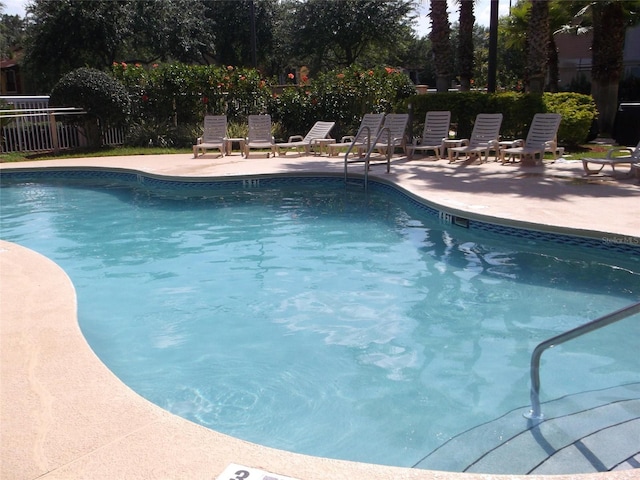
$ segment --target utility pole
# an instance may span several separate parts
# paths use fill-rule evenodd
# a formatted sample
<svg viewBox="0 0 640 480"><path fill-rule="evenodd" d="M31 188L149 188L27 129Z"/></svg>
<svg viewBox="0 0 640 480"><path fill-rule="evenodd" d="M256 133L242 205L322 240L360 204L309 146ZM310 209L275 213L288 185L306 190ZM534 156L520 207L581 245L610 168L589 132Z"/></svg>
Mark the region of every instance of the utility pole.
<svg viewBox="0 0 640 480"><path fill-rule="evenodd" d="M488 80L487 89L489 93L494 93L496 90L497 56L498 17L499 0L491 0L490 7L489 53L488 62Z"/></svg>
<svg viewBox="0 0 640 480"><path fill-rule="evenodd" d="M254 0L249 0L250 16L250 38L251 54L252 64L253 68L257 68L257 49L256 32L255 9Z"/></svg>

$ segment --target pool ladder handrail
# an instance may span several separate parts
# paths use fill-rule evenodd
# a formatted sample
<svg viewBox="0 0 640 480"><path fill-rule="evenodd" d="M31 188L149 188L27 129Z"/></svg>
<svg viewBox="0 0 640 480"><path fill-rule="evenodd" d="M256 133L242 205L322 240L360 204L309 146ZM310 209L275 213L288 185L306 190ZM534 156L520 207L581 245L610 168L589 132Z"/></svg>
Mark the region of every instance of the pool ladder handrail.
<svg viewBox="0 0 640 480"><path fill-rule="evenodd" d="M531 410L523 415L527 418L534 421L541 421L544 417L541 409L539 396L540 390L540 361L542 353L548 349L566 342L573 339L621 320L640 312L640 302L638 302L598 318L539 343L535 348L532 354L530 365L531 388L530 392L531 406Z"/></svg>
<svg viewBox="0 0 640 480"><path fill-rule="evenodd" d="M387 137L385 161L387 168L387 173L390 173L390 165L392 150L391 143L391 130L387 127L383 127L377 134L373 142L371 142L370 130L367 126L364 127L367 131L367 151L364 158L360 157L355 159L349 160L349 156L356 144L355 139L352 143L345 154L344 161L344 176L345 184L348 180L348 175L347 170L350 163L365 163L364 184L365 191L368 188L368 174L371 162L371 155L376 147L379 147L378 143L382 136L386 133Z"/></svg>

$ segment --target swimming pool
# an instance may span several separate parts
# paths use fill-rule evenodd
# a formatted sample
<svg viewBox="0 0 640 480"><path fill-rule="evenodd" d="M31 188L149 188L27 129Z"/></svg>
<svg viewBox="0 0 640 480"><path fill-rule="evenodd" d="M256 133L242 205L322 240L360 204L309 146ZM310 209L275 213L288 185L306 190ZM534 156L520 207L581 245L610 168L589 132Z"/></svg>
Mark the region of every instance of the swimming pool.
<svg viewBox="0 0 640 480"><path fill-rule="evenodd" d="M528 355L539 340L632 301L638 295L638 269L633 259L611 257L602 252L568 252L535 240L507 241L491 233L480 234L441 223L436 217L383 188L367 197L333 183L307 179L274 188L245 188L234 193L197 191L154 194L145 189L118 185L94 188L81 182L69 189L32 184L3 189L3 236L49 255L68 271L79 292L81 326L95 351L124 380L159 405L218 430L276 447L308 453L407 466L459 430L528 403ZM568 349L570 360L557 362L568 369L543 386L548 399L567 394L577 368L589 371L589 388L635 380L633 359L619 358L621 342L603 335L598 342L616 346L604 349L590 344ZM206 377L194 386L185 380L191 375L177 369L182 361ZM151 388L160 380L167 381L174 398L156 397ZM194 337L195 313L204 315L206 328ZM18 222L20 203L26 210L27 224ZM498 357L503 351L524 353L524 357ZM328 403L335 398L344 400L340 408ZM309 351L322 360L309 364ZM311 183L311 190L300 190L300 183ZM171 362L162 368L158 362L165 357ZM151 368L139 372L138 362ZM115 343L118 336L132 343ZM127 308L114 312L114 303ZM562 289L570 295L555 297ZM4 196L18 190L18 197Z"/></svg>

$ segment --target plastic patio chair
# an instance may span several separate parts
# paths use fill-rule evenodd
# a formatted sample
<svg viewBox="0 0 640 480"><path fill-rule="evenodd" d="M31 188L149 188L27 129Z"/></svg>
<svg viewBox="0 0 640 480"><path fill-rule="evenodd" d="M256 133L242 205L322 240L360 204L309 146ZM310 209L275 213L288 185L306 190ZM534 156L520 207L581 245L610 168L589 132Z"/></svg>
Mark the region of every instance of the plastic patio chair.
<svg viewBox="0 0 640 480"><path fill-rule="evenodd" d="M275 154L275 144L273 136L271 132L271 116L267 114L263 115L249 115L248 120L248 135L245 144L245 157L248 158L251 149L270 150L266 153L268 158L270 154Z"/></svg>
<svg viewBox="0 0 640 480"><path fill-rule="evenodd" d="M534 115L532 122L525 140L520 139L513 142L513 147L500 150L501 163L505 163L505 156L508 155L512 160L519 156L521 160L530 159L532 164L541 164L545 151L557 151L557 133L561 120L561 115L553 113L539 113Z"/></svg>
<svg viewBox="0 0 640 480"><path fill-rule="evenodd" d="M202 136L196 139L196 143L193 147L193 154L195 159L200 151L202 155L206 154L206 149L219 149L221 158L225 155L227 134L227 117L224 115L208 115L204 117L204 128Z"/></svg>
<svg viewBox="0 0 640 480"><path fill-rule="evenodd" d="M443 158L445 151L445 141L449 135L451 111L430 111L426 113L424 126L421 138L415 139L412 145L407 146L408 158L412 158L415 151L419 151L426 152L433 151L437 159Z"/></svg>
<svg viewBox="0 0 640 480"><path fill-rule="evenodd" d="M308 155L316 140L324 139L328 137L330 132L336 124L334 122L317 121L305 136L298 135L290 136L288 142L284 143L276 143L276 150L279 155L282 154L280 150L284 149L283 155L286 155L287 149L295 149L299 154L303 152Z"/></svg>
<svg viewBox="0 0 640 480"><path fill-rule="evenodd" d="M454 163L454 154L457 156L462 153L467 155L470 158L479 158L482 163L482 154L484 153L487 162L489 153L492 149L498 157L500 130L503 116L500 112L496 114L478 114L476 118L470 139L464 139L460 140L461 146L457 147L450 147L448 150L449 162Z"/></svg>

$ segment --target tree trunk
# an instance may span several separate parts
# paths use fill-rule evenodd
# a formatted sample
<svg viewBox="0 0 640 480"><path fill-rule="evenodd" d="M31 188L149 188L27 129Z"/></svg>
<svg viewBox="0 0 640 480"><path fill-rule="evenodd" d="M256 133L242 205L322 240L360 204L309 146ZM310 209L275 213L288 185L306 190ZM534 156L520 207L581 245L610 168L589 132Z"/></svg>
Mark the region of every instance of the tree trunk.
<svg viewBox="0 0 640 480"><path fill-rule="evenodd" d="M474 11L474 0L460 0L459 9L459 22L458 55L460 66L459 76L460 78L460 90L465 91L469 91L471 87L471 80L473 76L474 62L473 27L475 22Z"/></svg>
<svg viewBox="0 0 640 480"><path fill-rule="evenodd" d="M527 32L527 69L528 86L527 90L532 93L542 93L544 89L548 56L549 30L549 13L548 0L531 0L531 8L529 22Z"/></svg>
<svg viewBox="0 0 640 480"><path fill-rule="evenodd" d="M617 1L608 1L606 2L594 2L592 14L593 18L592 73L592 93L599 112L598 125L600 133L612 134L613 126L617 108L618 90L623 64L623 56L626 25L623 6Z"/></svg>
<svg viewBox="0 0 640 480"><path fill-rule="evenodd" d="M548 64L548 75L549 77L548 90L553 93L558 93L559 75L559 64L557 48L553 35L551 35L549 43Z"/></svg>
<svg viewBox="0 0 640 480"><path fill-rule="evenodd" d="M431 9L429 15L431 19L432 26L431 31L429 36L432 44L432 49L434 65L436 72L436 86L437 92L447 92L452 72L452 55L450 43L450 27L447 10L447 2L442 0L430 0Z"/></svg>

